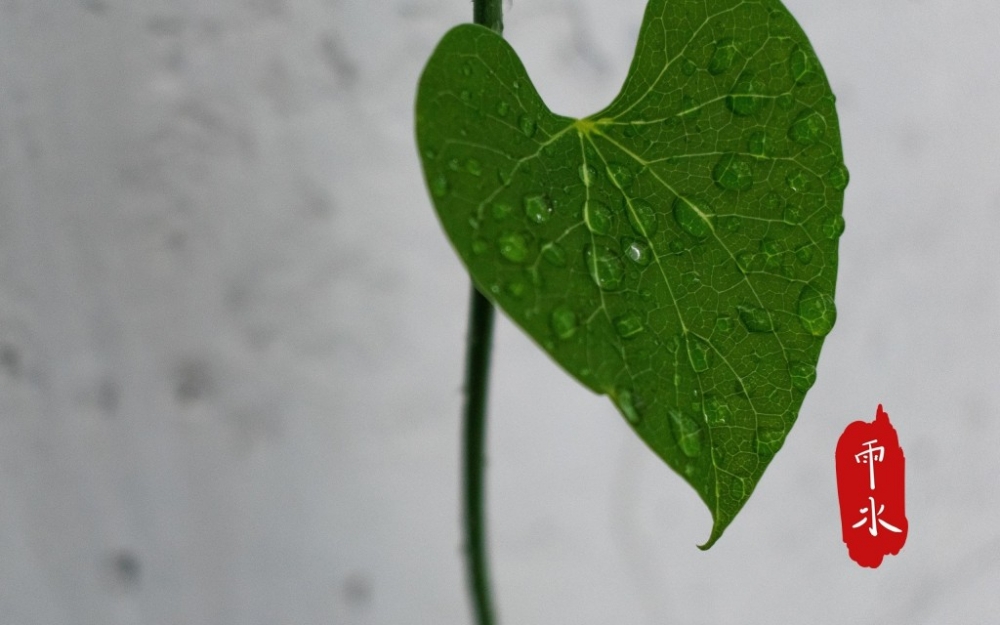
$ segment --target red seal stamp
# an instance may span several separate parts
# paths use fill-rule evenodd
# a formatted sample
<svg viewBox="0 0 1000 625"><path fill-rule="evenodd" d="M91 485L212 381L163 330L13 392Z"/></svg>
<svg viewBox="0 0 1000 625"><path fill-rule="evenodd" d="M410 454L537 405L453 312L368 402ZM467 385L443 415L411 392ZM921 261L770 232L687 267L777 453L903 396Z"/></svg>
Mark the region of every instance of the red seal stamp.
<svg viewBox="0 0 1000 625"><path fill-rule="evenodd" d="M843 538L852 560L863 567L878 568L885 555L897 555L906 541L908 524L905 514L905 458L896 432L880 404L873 422L856 421L848 425L838 441L836 452L836 470Z"/></svg>

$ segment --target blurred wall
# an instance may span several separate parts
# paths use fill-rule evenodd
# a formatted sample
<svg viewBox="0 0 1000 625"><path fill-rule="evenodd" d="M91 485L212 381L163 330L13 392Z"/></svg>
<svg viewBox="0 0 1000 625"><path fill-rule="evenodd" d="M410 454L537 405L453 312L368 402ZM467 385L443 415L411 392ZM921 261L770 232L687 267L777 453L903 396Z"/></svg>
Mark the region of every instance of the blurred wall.
<svg viewBox="0 0 1000 625"><path fill-rule="evenodd" d="M472 14L462 0L176 0L0 0L0 625L469 623L460 556L457 443L468 283L429 206L413 148L412 105L418 73L441 33ZM997 115L1000 4L938 0L787 0L817 48L838 98L845 154L851 172L837 296L839 316L798 423L754 496L717 546L702 554L711 519L698 498L635 439L609 403L569 380L509 322L499 320L490 422L490 529L497 598L503 623L965 623L995 621L1000 567L997 485L1000 216L1000 119ZM644 2L514 0L505 31L555 112L585 116L613 98L628 68ZM886 404L907 454L909 542L875 572L855 566L841 542L832 456L838 435L851 420L872 418L877 403Z"/></svg>

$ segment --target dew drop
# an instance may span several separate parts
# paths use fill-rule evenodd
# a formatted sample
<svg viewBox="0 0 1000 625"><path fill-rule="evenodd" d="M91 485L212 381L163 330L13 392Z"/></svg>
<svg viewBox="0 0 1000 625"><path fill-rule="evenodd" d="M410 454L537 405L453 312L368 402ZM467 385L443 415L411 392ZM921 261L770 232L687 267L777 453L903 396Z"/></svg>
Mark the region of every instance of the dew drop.
<svg viewBox="0 0 1000 625"><path fill-rule="evenodd" d="M673 215L680 228L692 236L698 239L703 239L709 235L711 231L711 226L703 214L700 208L695 205L692 201L686 198L678 196L673 203Z"/></svg>
<svg viewBox="0 0 1000 625"><path fill-rule="evenodd" d="M789 69L793 79L796 84L805 84L814 80L818 75L816 71L815 66L809 55L803 48L796 46L789 57Z"/></svg>
<svg viewBox="0 0 1000 625"><path fill-rule="evenodd" d="M549 242L542 247L541 253L543 258L551 265L557 267L564 267L567 262L566 253L563 247L554 242Z"/></svg>
<svg viewBox="0 0 1000 625"><path fill-rule="evenodd" d="M791 382L794 388L803 391L807 391L815 383L816 377L816 368L808 363L802 362L792 362L789 367Z"/></svg>
<svg viewBox="0 0 1000 625"><path fill-rule="evenodd" d="M523 135L529 138L533 137L536 133L537 127L535 119L525 114L519 117L518 121L518 125Z"/></svg>
<svg viewBox="0 0 1000 625"><path fill-rule="evenodd" d="M801 292L798 302L798 312L802 326L813 336L824 337L832 330L836 320L836 311L835 304L831 296L810 285L806 285Z"/></svg>
<svg viewBox="0 0 1000 625"><path fill-rule="evenodd" d="M791 225L797 225L802 223L803 213L801 207L791 204L786 206L782 216L783 221Z"/></svg>
<svg viewBox="0 0 1000 625"><path fill-rule="evenodd" d="M715 325L715 329L722 334L728 334L732 332L735 327L734 321L731 317L723 315L718 318Z"/></svg>
<svg viewBox="0 0 1000 625"><path fill-rule="evenodd" d="M800 170L793 170L786 175L786 184L792 191L799 192L806 190L807 183L805 175Z"/></svg>
<svg viewBox="0 0 1000 625"><path fill-rule="evenodd" d="M711 396L706 396L703 403L706 420L710 426L716 426L725 425L731 416L731 411L728 405L721 401L717 397Z"/></svg>
<svg viewBox="0 0 1000 625"><path fill-rule="evenodd" d="M712 56L709 61L708 70L711 74L716 75L723 73L730 69L733 65L735 60L737 51L734 43L732 39L727 38L716 41L716 46Z"/></svg>
<svg viewBox="0 0 1000 625"><path fill-rule="evenodd" d="M836 165L826 175L827 180L836 191L841 191L845 190L849 182L849 173L845 166L841 165Z"/></svg>
<svg viewBox="0 0 1000 625"><path fill-rule="evenodd" d="M697 100L690 96L686 95L682 97L680 110L677 116L684 119L697 119L700 115L702 111L702 108ZM665 123L673 121L673 118L666 118Z"/></svg>
<svg viewBox="0 0 1000 625"><path fill-rule="evenodd" d="M500 221L509 216L513 209L510 204L502 202L497 202L492 204L491 209L491 214L494 220Z"/></svg>
<svg viewBox="0 0 1000 625"><path fill-rule="evenodd" d="M786 93L781 95L776 99L776 103L779 108L784 110L788 110L792 108L795 104L795 100L791 93Z"/></svg>
<svg viewBox="0 0 1000 625"><path fill-rule="evenodd" d="M550 325L553 331L559 339L565 340L570 338L576 333L577 327L577 315L573 310L565 306L560 306L553 310L550 316Z"/></svg>
<svg viewBox="0 0 1000 625"><path fill-rule="evenodd" d="M625 273L623 264L619 257L608 248L601 245L593 246L588 245L585 250L585 261L592 280L598 287L604 290L614 290L620 287L624 281Z"/></svg>
<svg viewBox="0 0 1000 625"><path fill-rule="evenodd" d="M843 217L839 215L829 215L824 221L822 225L822 232L827 239L835 239L841 236L845 229L845 221Z"/></svg>
<svg viewBox="0 0 1000 625"><path fill-rule="evenodd" d="M770 316L764 309L754 306L738 306L737 309L741 321L746 328L748 332L759 333L774 331L774 326Z"/></svg>
<svg viewBox="0 0 1000 625"><path fill-rule="evenodd" d="M480 162L476 159L470 158L466 163L465 169L469 173L475 176L480 176L482 173L482 166Z"/></svg>
<svg viewBox="0 0 1000 625"><path fill-rule="evenodd" d="M736 233L741 229L742 225L742 220L737 216L733 215L725 218L724 223L725 230L732 233Z"/></svg>
<svg viewBox="0 0 1000 625"><path fill-rule="evenodd" d="M470 91L466 90L462 90L460 93L460 97L462 101L467 102L468 102L472 99L472 95Z"/></svg>
<svg viewBox="0 0 1000 625"><path fill-rule="evenodd" d="M641 317L635 313L630 313L617 317L614 321L614 325L617 332L622 338L629 338L641 333L644 329Z"/></svg>
<svg viewBox="0 0 1000 625"><path fill-rule="evenodd" d="M507 232L500 235L498 239L498 247L501 254L504 258L514 263L523 263L526 259L528 255L528 247L527 242L524 236L518 233Z"/></svg>
<svg viewBox="0 0 1000 625"><path fill-rule="evenodd" d="M744 273L748 273L753 261L753 256L750 252L744 251L737 254L735 260L740 270Z"/></svg>
<svg viewBox="0 0 1000 625"><path fill-rule="evenodd" d="M730 153L722 156L714 168L712 174L715 183L722 189L736 191L748 191L754 183L753 176L752 164L749 158Z"/></svg>
<svg viewBox="0 0 1000 625"><path fill-rule="evenodd" d="M762 156L769 152L769 144L770 142L766 134L762 131L757 131L750 134L747 145L749 153L759 156Z"/></svg>
<svg viewBox="0 0 1000 625"><path fill-rule="evenodd" d="M685 58L681 65L681 69L682 73L686 76L691 76L695 73L697 69L697 65L691 60Z"/></svg>
<svg viewBox="0 0 1000 625"><path fill-rule="evenodd" d="M796 257L800 263L805 265L810 263L813 257L813 252L811 244L805 244L797 249L795 252Z"/></svg>
<svg viewBox="0 0 1000 625"><path fill-rule="evenodd" d="M500 183L504 186L509 186L512 180L512 176L510 172L501 169L497 171L497 176Z"/></svg>
<svg viewBox="0 0 1000 625"><path fill-rule="evenodd" d="M525 282L521 281L514 281L507 284L506 289L507 293L514 299L521 299L527 290L527 286Z"/></svg>
<svg viewBox="0 0 1000 625"><path fill-rule="evenodd" d="M634 425L638 423L641 419L640 409L641 403L641 398L630 390L619 390L613 397L628 422Z"/></svg>
<svg viewBox="0 0 1000 625"><path fill-rule="evenodd" d="M803 110L789 128L788 134L789 138L801 145L808 146L815 144L821 139L826 130L826 119L819 113L812 110Z"/></svg>
<svg viewBox="0 0 1000 625"><path fill-rule="evenodd" d="M588 229L595 234L604 235L611 231L613 217L611 209L603 203L595 200L585 202L583 214L584 221Z"/></svg>
<svg viewBox="0 0 1000 625"><path fill-rule="evenodd" d="M553 211L552 204L547 196L539 194L526 196L524 199L524 207L525 213L529 219L538 224L544 223L548 221Z"/></svg>
<svg viewBox="0 0 1000 625"><path fill-rule="evenodd" d="M739 78L732 92L726 99L726 105L735 115L748 116L757 112L762 108L765 101L763 97L765 88L764 82L750 75Z"/></svg>
<svg viewBox="0 0 1000 625"><path fill-rule="evenodd" d="M470 64L469 63L465 63L462 67L462 74L465 76L471 76L473 72L473 70Z"/></svg>
<svg viewBox="0 0 1000 625"><path fill-rule="evenodd" d="M433 177L430 181L430 188L433 196L440 198L448 194L450 187L445 175L440 174Z"/></svg>
<svg viewBox="0 0 1000 625"><path fill-rule="evenodd" d="M768 192L762 200L763 205L768 212L772 215L777 215L785 204L785 200L778 194L774 192Z"/></svg>
<svg viewBox="0 0 1000 625"><path fill-rule="evenodd" d="M607 172L612 181L620 188L625 189L630 187L633 181L633 174L627 166L617 163L610 163L607 167Z"/></svg>
<svg viewBox="0 0 1000 625"><path fill-rule="evenodd" d="M635 199L627 203L629 221L632 227L635 232L648 238L652 237L658 230L658 222L656 213L653 207L648 201L641 199Z"/></svg>
<svg viewBox="0 0 1000 625"><path fill-rule="evenodd" d="M785 433L783 425L776 422L775 424L758 423L757 432L757 451L758 455L766 458L775 455L780 449L785 437ZM758 416L758 421L762 418Z"/></svg>
<svg viewBox="0 0 1000 625"><path fill-rule="evenodd" d="M503 100L498 101L495 109L497 114L502 117L506 116L510 109L509 104Z"/></svg>
<svg viewBox="0 0 1000 625"><path fill-rule="evenodd" d="M652 254L647 244L641 241L631 240L624 240L622 246L626 257L634 263L640 266L647 266L652 260Z"/></svg>
<svg viewBox="0 0 1000 625"><path fill-rule="evenodd" d="M711 363L711 349L707 343L692 334L686 333L685 337L689 360L695 372L703 372L707 370Z"/></svg>
<svg viewBox="0 0 1000 625"><path fill-rule="evenodd" d="M597 172L593 166L588 164L579 165L578 172L579 176L584 185L589 187L596 178Z"/></svg>
<svg viewBox="0 0 1000 625"><path fill-rule="evenodd" d="M702 447L702 439L703 435L701 426L695 419L677 410L670 410L669 415L670 427L673 435L680 449L687 457L692 458L696 457L701 453Z"/></svg>
<svg viewBox="0 0 1000 625"><path fill-rule="evenodd" d="M472 242L472 250L475 255L481 255L487 251L488 245L486 241L482 239L478 238Z"/></svg>

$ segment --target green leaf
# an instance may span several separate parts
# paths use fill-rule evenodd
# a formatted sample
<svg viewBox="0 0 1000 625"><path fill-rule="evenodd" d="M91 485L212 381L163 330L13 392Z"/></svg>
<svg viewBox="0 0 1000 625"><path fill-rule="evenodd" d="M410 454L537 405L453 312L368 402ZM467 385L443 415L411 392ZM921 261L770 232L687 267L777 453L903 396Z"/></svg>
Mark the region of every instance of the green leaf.
<svg viewBox="0 0 1000 625"><path fill-rule="evenodd" d="M794 423L806 391L813 384L821 346L835 319L834 294L844 188L847 184L833 95L813 50L797 23L778 0L652 0L647 8L633 62L620 94L601 112L579 120L553 114L542 101L515 52L501 37L482 27L462 24L443 36L420 80L416 109L416 134L426 180L443 227L479 289L530 335L564 369L592 391L608 395L637 434L699 493L713 515L714 525L704 549L714 543L744 505Z"/></svg>

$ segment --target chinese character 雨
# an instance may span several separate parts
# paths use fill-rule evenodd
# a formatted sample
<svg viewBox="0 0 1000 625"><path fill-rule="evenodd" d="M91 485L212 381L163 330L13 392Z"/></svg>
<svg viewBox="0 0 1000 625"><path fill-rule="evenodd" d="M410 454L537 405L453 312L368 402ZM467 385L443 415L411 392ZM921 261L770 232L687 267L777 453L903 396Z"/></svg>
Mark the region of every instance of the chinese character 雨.
<svg viewBox="0 0 1000 625"><path fill-rule="evenodd" d="M875 481L874 462L882 462L884 455L884 446L872 447L873 444L878 442L877 439L863 443L868 447L865 450L855 455L856 462L861 463L865 463L869 465L870 486L870 490L875 490Z"/></svg>

